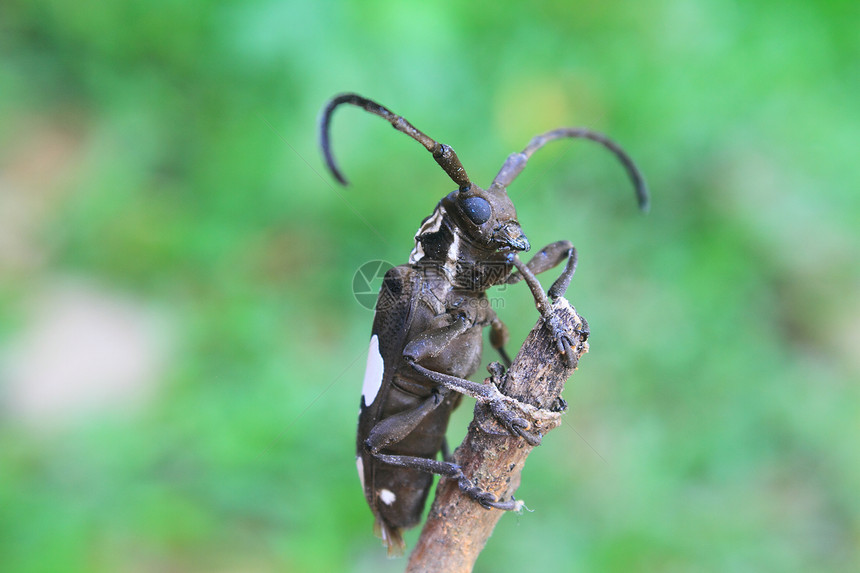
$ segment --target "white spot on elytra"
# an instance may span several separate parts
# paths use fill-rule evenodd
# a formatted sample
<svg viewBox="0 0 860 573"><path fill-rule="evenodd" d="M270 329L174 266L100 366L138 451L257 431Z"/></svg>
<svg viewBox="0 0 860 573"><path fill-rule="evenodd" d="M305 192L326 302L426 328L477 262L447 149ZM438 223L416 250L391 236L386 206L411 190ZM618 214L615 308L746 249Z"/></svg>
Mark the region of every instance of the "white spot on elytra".
<svg viewBox="0 0 860 573"><path fill-rule="evenodd" d="M364 398L364 404L368 406L373 403L379 391L382 381L384 367L383 360L379 351L378 337L375 333L371 338L370 343L364 381L363 380L362 394Z"/></svg>
<svg viewBox="0 0 860 573"><path fill-rule="evenodd" d="M387 505L391 505L396 499L396 494L388 489L380 489L379 496L383 503Z"/></svg>
<svg viewBox="0 0 860 573"><path fill-rule="evenodd" d="M356 456L356 464L359 478L363 492L365 489L365 481L363 463L361 456Z"/></svg>

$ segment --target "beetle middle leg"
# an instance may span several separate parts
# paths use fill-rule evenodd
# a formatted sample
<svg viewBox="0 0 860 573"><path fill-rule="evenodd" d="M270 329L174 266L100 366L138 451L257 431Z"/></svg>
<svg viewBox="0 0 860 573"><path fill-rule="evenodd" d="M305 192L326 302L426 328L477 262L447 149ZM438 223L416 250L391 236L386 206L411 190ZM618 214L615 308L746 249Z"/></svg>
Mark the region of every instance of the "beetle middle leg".
<svg viewBox="0 0 860 573"><path fill-rule="evenodd" d="M499 354L508 369L511 365L511 360L505 349L505 346L509 339L509 333L505 324L495 315L490 322L490 341L492 346Z"/></svg>
<svg viewBox="0 0 860 573"><path fill-rule="evenodd" d="M464 313L458 313L449 325L430 330L419 335L406 345L403 354L406 361L411 367L425 378L446 389L468 395L488 404L499 422L513 434L521 437L534 446L540 444L540 436L529 432L530 422L512 410L504 401L504 397L495 385L478 383L432 370L418 364L425 358L436 356L459 335L469 329L473 321L502 324L491 310L483 309L484 315L470 319ZM494 344L505 341L503 337L498 337ZM491 330L491 341L495 337Z"/></svg>
<svg viewBox="0 0 860 573"><path fill-rule="evenodd" d="M403 351L403 356L412 369L441 387L470 396L488 404L495 417L510 433L521 437L533 446L540 444L540 436L530 432L531 423L513 410L504 400L504 396L494 384L482 384L426 368L418 363L426 358L436 356L458 336L470 328L473 322L488 323L496 328L504 327L491 309L482 309L483 315L468 318L465 313L458 313L450 324L422 333L414 338ZM498 343L504 343L504 337L497 332L495 338L491 329L490 339L494 340L493 347Z"/></svg>
<svg viewBox="0 0 860 573"><path fill-rule="evenodd" d="M556 342L559 352L564 355L568 365L573 367L574 359L574 354L571 349L573 341L567 332L562 328L553 312L552 307L545 292L529 266L521 262L518 257L514 256L512 261L527 283L534 297L536 306L551 332ZM550 294L555 298L560 297L566 290L575 269L577 259L575 249L571 247L567 265L561 276L555 282L550 289Z"/></svg>
<svg viewBox="0 0 860 573"><path fill-rule="evenodd" d="M519 415L506 403L504 395L499 391L495 384L482 384L431 370L414 362L410 362L412 368L425 377L442 387L451 390L467 395L487 404L496 418L511 434L520 436L533 446L539 445L541 441L541 435L530 432L531 424L527 419Z"/></svg>
<svg viewBox="0 0 860 573"><path fill-rule="evenodd" d="M576 249L571 247L567 254L567 261L565 268L547 292L548 297L554 300L565 295L573 275L576 269L578 258Z"/></svg>
<svg viewBox="0 0 860 573"><path fill-rule="evenodd" d="M548 245L542 249L532 257L526 265L532 274L536 275L542 273L555 267L567 259L568 263L573 256L575 269L576 259L575 250L571 242L566 240L562 240ZM519 282L526 277L522 272L514 272L505 280L505 284L513 285ZM572 270L570 274L572 277Z"/></svg>
<svg viewBox="0 0 860 573"><path fill-rule="evenodd" d="M442 443L440 447L440 452L444 461L450 461L452 458L452 453L446 437L443 437Z"/></svg>

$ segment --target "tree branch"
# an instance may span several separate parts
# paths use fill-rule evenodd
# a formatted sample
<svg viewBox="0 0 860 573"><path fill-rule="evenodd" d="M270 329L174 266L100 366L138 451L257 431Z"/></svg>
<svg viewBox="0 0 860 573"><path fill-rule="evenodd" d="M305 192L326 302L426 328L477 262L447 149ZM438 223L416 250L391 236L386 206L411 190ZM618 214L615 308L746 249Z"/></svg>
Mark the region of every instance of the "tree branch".
<svg viewBox="0 0 860 573"><path fill-rule="evenodd" d="M530 406L524 406L524 411L533 423L532 431L538 431L544 435L560 423L559 414L566 406L560 397L564 384L575 369L581 355L587 352L587 324L563 297L552 303L552 313L572 340L571 351L574 355L570 366L559 352L555 340L542 317L532 330L500 384L502 393ZM434 501L418 542L410 557L406 572L469 572L503 512L495 509L488 510L462 493L456 481L443 478L439 483ZM499 500L508 500L518 488L524 463L533 448L522 438L512 435L497 424L484 405L478 403L466 437L454 455L454 460L477 486L494 494Z"/></svg>

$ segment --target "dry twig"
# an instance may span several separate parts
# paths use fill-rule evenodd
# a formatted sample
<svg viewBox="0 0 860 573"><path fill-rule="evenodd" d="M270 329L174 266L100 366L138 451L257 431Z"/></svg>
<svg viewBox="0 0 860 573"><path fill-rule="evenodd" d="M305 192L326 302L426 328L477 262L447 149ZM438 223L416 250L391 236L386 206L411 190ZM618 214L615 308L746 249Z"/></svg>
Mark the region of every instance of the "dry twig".
<svg viewBox="0 0 860 573"><path fill-rule="evenodd" d="M542 435L560 424L559 414L565 407L560 395L566 381L576 368L580 356L587 351L587 324L563 297L553 303L553 313L574 342L571 346L574 359L570 365L559 352L554 338L541 318L529 335L507 373L498 381L502 393L521 402L523 411ZM435 499L418 542L410 557L406 572L469 572L503 512L495 509L488 510L462 493L456 481L443 478L438 486ZM504 500L510 499L520 484L521 471L528 455L533 448L522 438L512 435L496 424L491 414L479 403L466 438L454 454L454 460L478 486Z"/></svg>

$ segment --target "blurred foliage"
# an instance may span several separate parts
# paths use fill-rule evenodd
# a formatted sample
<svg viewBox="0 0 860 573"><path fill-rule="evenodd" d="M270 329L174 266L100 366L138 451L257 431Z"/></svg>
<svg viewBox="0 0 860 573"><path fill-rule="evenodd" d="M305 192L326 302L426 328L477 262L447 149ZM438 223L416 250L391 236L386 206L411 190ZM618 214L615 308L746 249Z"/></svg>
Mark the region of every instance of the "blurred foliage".
<svg viewBox="0 0 860 573"><path fill-rule="evenodd" d="M535 134L560 125L584 125L607 132L629 150L646 174L653 193L651 214L638 216L624 173L604 150L582 143L556 143L540 152L510 191L533 246L570 237L580 250L580 265L568 296L592 326L591 350L565 391L572 412L528 462L520 495L535 512L504 516L475 570L680 571L854 571L860 560L860 360L860 166L856 159L860 117L860 49L856 5L846 1L554 3L224 2L157 0L145 3L5 0L0 6L0 173L22 193L2 205L26 205L33 221L18 237L23 254L4 261L0 286L0 341L14 341L34 295L64 276L77 276L138 298L167 316L177 346L156 397L135 413L95 412L58 432L34 432L5 414L0 424L0 568L4 571L397 571L404 561L387 562L371 533L371 520L353 471L355 415L372 313L356 304L351 291L352 274L366 260L406 261L416 227L452 185L422 149L381 121L351 108L337 111L333 147L352 186L336 189L316 149L316 118L326 98L354 90L381 102L456 149L475 182L486 186L506 156ZM500 292L515 345L537 319L525 288ZM457 444L471 412L463 407L450 437Z"/></svg>

